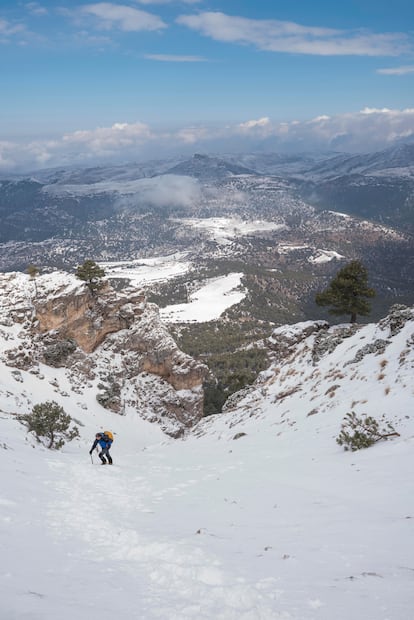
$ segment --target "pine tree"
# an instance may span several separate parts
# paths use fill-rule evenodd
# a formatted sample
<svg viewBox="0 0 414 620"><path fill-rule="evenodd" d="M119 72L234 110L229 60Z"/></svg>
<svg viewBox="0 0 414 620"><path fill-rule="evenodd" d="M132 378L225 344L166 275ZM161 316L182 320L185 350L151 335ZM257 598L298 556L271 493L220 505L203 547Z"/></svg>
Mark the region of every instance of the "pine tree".
<svg viewBox="0 0 414 620"><path fill-rule="evenodd" d="M75 426L70 428L72 421L71 417L65 413L63 408L54 401L48 401L43 403L38 404L33 407L32 413L19 416L19 420L27 425L28 432L33 432L40 443L43 438L47 441L47 448L52 449L59 449L65 444L65 440L70 441L79 436L79 429Z"/></svg>
<svg viewBox="0 0 414 620"><path fill-rule="evenodd" d="M355 451L360 449L369 447L381 440L387 440L389 437L400 436L391 423L385 419L385 415L382 415L380 422L373 417L365 414L358 418L353 411L346 414L341 426L341 430L338 437L336 438L336 442L347 450ZM383 423L383 428L379 425Z"/></svg>
<svg viewBox="0 0 414 620"><path fill-rule="evenodd" d="M317 305L322 306L331 306L329 312L334 315L341 315L350 314L350 323L355 323L358 315L365 316L369 314L371 309L367 299L375 296L375 290L368 286L368 274L367 270L360 261L355 260L350 263L341 269L325 290L317 294L315 300Z"/></svg>
<svg viewBox="0 0 414 620"><path fill-rule="evenodd" d="M78 266L75 273L76 277L84 281L86 285L92 294L94 294L103 287L104 284L101 279L105 277L105 271L95 262L89 259L85 260L83 264Z"/></svg>

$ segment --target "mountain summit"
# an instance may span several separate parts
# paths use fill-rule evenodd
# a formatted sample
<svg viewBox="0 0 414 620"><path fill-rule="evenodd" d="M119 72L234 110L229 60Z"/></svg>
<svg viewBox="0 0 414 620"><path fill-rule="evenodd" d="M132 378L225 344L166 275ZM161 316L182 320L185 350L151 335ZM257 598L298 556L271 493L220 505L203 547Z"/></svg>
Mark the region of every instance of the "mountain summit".
<svg viewBox="0 0 414 620"><path fill-rule="evenodd" d="M221 158L202 154L194 154L192 158L176 165L169 169L165 174L173 174L194 177L201 180L219 180L236 175L257 174L252 170L241 165Z"/></svg>

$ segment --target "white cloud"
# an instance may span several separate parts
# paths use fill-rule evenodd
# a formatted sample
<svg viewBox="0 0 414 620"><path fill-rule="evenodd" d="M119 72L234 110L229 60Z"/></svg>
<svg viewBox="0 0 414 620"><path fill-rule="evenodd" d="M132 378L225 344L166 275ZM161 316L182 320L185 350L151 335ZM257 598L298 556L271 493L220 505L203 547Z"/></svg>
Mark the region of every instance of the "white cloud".
<svg viewBox="0 0 414 620"><path fill-rule="evenodd" d="M322 121L329 121L331 117L327 115L319 115L319 116L314 118L311 122L318 123Z"/></svg>
<svg viewBox="0 0 414 620"><path fill-rule="evenodd" d="M379 69L378 68L377 73L385 75L404 75L412 73L414 73L414 65L409 65L407 66L403 66L391 68L387 68Z"/></svg>
<svg viewBox="0 0 414 620"><path fill-rule="evenodd" d="M80 147L84 146L89 151L100 155L113 153L115 156L118 150L127 147L135 146L150 141L153 136L148 126L143 123L136 123L132 124L124 123L116 123L109 127L103 127L92 130L78 130L73 133L64 135L62 139L63 144Z"/></svg>
<svg viewBox="0 0 414 620"><path fill-rule="evenodd" d="M362 114L376 114L381 113L379 114L384 114L392 112L393 111L387 108L383 108L379 109L380 108L374 108L366 107L359 112Z"/></svg>
<svg viewBox="0 0 414 620"><path fill-rule="evenodd" d="M248 130L254 128L261 128L269 126L270 122L270 120L268 117L264 117L257 120L250 120L240 124L239 127L242 129L246 129Z"/></svg>
<svg viewBox="0 0 414 620"><path fill-rule="evenodd" d="M207 60L204 58L199 56L183 55L161 54L145 54L144 57L150 60L165 62L204 62Z"/></svg>
<svg viewBox="0 0 414 620"><path fill-rule="evenodd" d="M85 5L80 8L80 14L96 17L98 20L98 27L105 30L110 30L117 28L123 31L153 31L162 29L168 26L157 16L147 12L127 6L104 2Z"/></svg>
<svg viewBox="0 0 414 620"><path fill-rule="evenodd" d="M273 20L257 20L234 16L230 16L220 12L204 12L197 15L183 15L178 18L177 22L218 41L254 45L259 49L268 51L320 55L396 56L408 51L411 45L406 35L399 33L389 33L377 34L364 30L355 30L349 31L309 26L305 26L292 22Z"/></svg>
<svg viewBox="0 0 414 620"><path fill-rule="evenodd" d="M164 175L158 177L139 180L135 186L134 200L132 204L136 205L141 203L145 205L152 205L157 207L170 206L173 204L185 207L190 207L195 203L199 202L202 196L200 185L198 180L189 177L174 175ZM123 204L127 203L131 204L130 199L126 198ZM120 206L122 199L118 203Z"/></svg>
<svg viewBox="0 0 414 620"><path fill-rule="evenodd" d="M197 151L208 152L247 152L259 149L263 152L276 151L334 150L349 152L358 152L379 150L391 145L397 140L414 139L414 108L395 110L386 108L366 107L362 111L334 116L321 115L311 120L275 122L266 117L231 125L213 127L199 126L190 126L168 131L151 128L145 123L115 123L109 127L101 127L68 133L55 140L38 140L25 144L9 141L0 141L0 171L7 172L66 165L92 165L99 163L151 159L186 154L190 155Z"/></svg>

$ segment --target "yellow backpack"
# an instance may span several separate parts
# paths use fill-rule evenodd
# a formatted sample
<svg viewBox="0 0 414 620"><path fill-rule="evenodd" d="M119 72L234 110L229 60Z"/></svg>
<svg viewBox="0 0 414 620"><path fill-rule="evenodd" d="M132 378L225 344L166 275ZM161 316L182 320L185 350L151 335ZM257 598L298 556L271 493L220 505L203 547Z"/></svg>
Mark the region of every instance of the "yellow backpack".
<svg viewBox="0 0 414 620"><path fill-rule="evenodd" d="M103 434L107 436L112 443L114 439L113 433L109 431L104 431Z"/></svg>

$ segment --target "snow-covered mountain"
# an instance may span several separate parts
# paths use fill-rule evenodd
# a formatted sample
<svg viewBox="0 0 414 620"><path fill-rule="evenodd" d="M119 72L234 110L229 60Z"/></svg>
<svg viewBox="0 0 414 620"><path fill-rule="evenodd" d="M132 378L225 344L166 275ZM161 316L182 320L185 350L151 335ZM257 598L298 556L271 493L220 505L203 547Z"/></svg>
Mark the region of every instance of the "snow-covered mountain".
<svg viewBox="0 0 414 620"><path fill-rule="evenodd" d="M0 501L0 536L2 556L0 611L4 620L99 619L186 620L349 620L408 620L413 609L414 539L412 532L414 513L412 462L414 435L412 374L414 366L414 308L396 307L378 324L329 327L323 320L276 328L267 343L273 362L252 387L231 397L223 414L203 419L181 439L168 438L157 423L142 419L139 409L128 406L123 416L102 407L90 385L81 385L73 392L65 367L51 366L37 359L35 367L14 368L7 352L11 349L30 359L33 351L23 307L3 314L0 327L0 406L2 482ZM28 434L15 415L28 412L33 403L55 400L77 421L81 436L57 452L48 451ZM387 418L400 435L358 452L345 452L336 442L344 415L351 411ZM114 432L113 467L101 467L88 453L96 431L107 428ZM112 355L111 335L107 335L98 347L103 359Z"/></svg>
<svg viewBox="0 0 414 620"><path fill-rule="evenodd" d="M134 263L141 260L185 253L195 268L166 291L155 290L155 301L167 300L174 290L197 288L200 280L235 272L243 274L243 285L249 292L240 311L244 316L281 323L313 318L315 292L325 286L338 267L338 261L362 260L375 281L371 283L377 291L378 319L394 302L412 304L413 299L412 182L409 177L398 175L398 167L392 177L378 174L348 174L344 175L338 157L323 155L244 154L230 156L196 155L190 159L77 170L46 171L36 178L4 180L0 183L0 271L25 270L30 263L44 270L57 268L71 271L86 258L107 263L120 261ZM359 156L359 166L402 164L404 149L401 145L398 152ZM317 165L332 172L332 178L326 179L323 172L315 181L310 173Z"/></svg>
<svg viewBox="0 0 414 620"><path fill-rule="evenodd" d="M319 208L329 208L367 219L372 219L402 229L413 230L414 222L413 216L414 212L414 144L407 143L394 146L379 152L357 155L342 154L323 161L295 175L300 193L304 199Z"/></svg>
<svg viewBox="0 0 414 620"><path fill-rule="evenodd" d="M414 144L402 144L377 152L357 155L341 154L325 160L318 164L309 168L306 172L304 177L319 181L356 174L367 175L381 175L408 176L412 178L414 175Z"/></svg>

